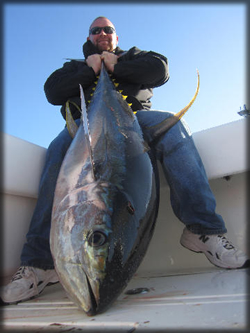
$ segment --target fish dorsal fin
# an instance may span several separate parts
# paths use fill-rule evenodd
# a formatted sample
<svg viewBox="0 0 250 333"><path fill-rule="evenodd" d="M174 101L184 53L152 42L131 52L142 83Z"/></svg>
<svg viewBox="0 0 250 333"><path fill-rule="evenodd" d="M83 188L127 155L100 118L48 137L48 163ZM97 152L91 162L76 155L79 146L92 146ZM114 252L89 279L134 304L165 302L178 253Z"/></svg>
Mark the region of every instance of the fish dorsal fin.
<svg viewBox="0 0 250 333"><path fill-rule="evenodd" d="M80 89L80 94L81 102L82 124L84 129L85 135L86 144L89 154L92 167L92 175L94 179L96 178L95 175L95 165L93 157L93 152L91 146L91 137L89 129L89 124L86 106L84 94L82 86L79 83Z"/></svg>

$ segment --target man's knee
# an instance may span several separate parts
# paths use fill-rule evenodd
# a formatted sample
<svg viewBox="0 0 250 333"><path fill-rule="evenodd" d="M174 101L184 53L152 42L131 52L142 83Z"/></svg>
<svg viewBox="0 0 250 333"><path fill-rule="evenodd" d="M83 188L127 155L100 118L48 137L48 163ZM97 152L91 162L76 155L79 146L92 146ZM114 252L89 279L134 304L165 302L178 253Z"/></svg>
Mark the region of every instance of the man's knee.
<svg viewBox="0 0 250 333"><path fill-rule="evenodd" d="M58 153L59 151L66 152L70 145L72 141L72 139L66 127L59 133L59 134L50 144L48 148L48 152L52 152L55 151Z"/></svg>

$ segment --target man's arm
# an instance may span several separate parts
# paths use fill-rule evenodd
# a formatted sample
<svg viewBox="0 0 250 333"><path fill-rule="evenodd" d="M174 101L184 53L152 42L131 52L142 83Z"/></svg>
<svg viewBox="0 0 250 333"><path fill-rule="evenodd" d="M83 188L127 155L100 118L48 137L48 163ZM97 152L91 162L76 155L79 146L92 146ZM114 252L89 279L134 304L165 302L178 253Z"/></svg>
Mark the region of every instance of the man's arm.
<svg viewBox="0 0 250 333"><path fill-rule="evenodd" d="M169 79L167 58L157 53L150 51L151 52L142 51L134 47L126 52L122 52L121 56L103 51L102 55L97 54L89 55L85 61L72 61L65 63L63 67L52 73L45 83L44 88L46 96L49 102L54 105L64 105L68 99L74 100L76 104L80 105L79 88L79 83L83 87L86 101L89 100L92 89L95 85L96 77L99 73L101 61L103 59L108 70L120 85L120 89L124 90L124 94L128 96L128 101L133 102L133 105L136 110L141 107L146 107L145 105L150 103L150 98L152 95L152 88L162 85ZM75 118L81 116L76 108L76 113ZM137 99L137 106L134 105ZM65 112L62 111L63 117Z"/></svg>
<svg viewBox="0 0 250 333"><path fill-rule="evenodd" d="M139 50L135 46L119 59L117 64L114 67L113 76L119 81L136 84L140 84L142 88L153 88L161 85L168 81L169 77L168 64L167 58L157 53L150 51L148 52Z"/></svg>
<svg viewBox="0 0 250 333"><path fill-rule="evenodd" d="M103 52L103 54L94 54L87 57L86 62L82 61L82 62L73 61L65 63L63 67L59 69L52 73L45 83L44 88L46 96L48 100L51 104L58 105L63 105L68 99L79 95L79 84L82 84L83 89L87 88L92 85L100 71L101 67L101 63L103 59L108 71L111 72L114 70L114 66L117 62L118 56L114 54L107 52Z"/></svg>
<svg viewBox="0 0 250 333"><path fill-rule="evenodd" d="M87 65L85 61L75 61L73 60L64 64L62 68L57 70L51 74L47 80L44 85L44 90L47 98L50 103L54 105L62 105L69 99L76 96L79 96L79 84L81 84L84 89L92 85L96 79L96 75L93 69Z"/></svg>

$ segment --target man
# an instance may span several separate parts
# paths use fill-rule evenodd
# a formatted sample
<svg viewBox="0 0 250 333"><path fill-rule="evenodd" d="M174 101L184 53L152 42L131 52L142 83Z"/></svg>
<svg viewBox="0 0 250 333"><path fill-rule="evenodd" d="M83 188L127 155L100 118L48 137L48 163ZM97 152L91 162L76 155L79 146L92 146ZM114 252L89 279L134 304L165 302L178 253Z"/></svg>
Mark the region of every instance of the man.
<svg viewBox="0 0 250 333"><path fill-rule="evenodd" d="M152 93L152 89L165 83L169 79L167 58L154 52L139 51L135 46L126 52L117 47L118 39L114 25L106 17L99 17L91 24L87 41L83 46L85 61L73 60L65 63L63 67L55 71L47 80L44 87L48 101L55 105L62 105L61 112L65 119L65 103L70 99L71 111L74 118L79 123L80 114L79 109L80 105L79 84L83 87L86 102L90 100L103 60L110 75L124 95L128 96L127 101L135 112L146 138L150 136L146 128L159 123L173 114L168 112L150 111ZM203 252L214 265L225 268L241 268L249 266L249 261L244 253L234 247L223 234L227 231L222 217L215 212L215 199L210 189L203 165L189 131L181 120L155 144L156 158L162 162L164 172L170 186L171 202L175 214L186 226L181 237L181 245L195 252ZM58 282L50 251L49 238L54 190L57 178L63 159L72 140L66 128L52 142L48 148L45 165L41 178L38 199L27 236L27 241L24 245L21 256L21 266L10 282L1 292L1 299L7 304L23 301L36 296L49 284Z"/></svg>

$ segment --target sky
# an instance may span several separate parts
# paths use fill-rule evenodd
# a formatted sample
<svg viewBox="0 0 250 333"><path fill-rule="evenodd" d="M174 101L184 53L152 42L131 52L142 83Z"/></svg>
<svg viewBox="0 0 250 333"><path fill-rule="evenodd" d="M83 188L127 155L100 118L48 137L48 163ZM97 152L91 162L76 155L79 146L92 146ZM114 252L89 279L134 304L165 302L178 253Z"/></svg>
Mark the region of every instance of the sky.
<svg viewBox="0 0 250 333"><path fill-rule="evenodd" d="M168 58L170 77L169 81L161 87L155 88L152 100L152 109L177 112L189 103L195 92L197 81L196 68L200 74L200 91L196 100L184 118L193 133L209 128L242 119L237 113L247 102L246 75L247 63L247 5L239 2L224 4L188 4L150 3L62 4L35 4L31 3L23 4L6 3L3 7L3 71L3 131L7 133L46 148L65 126L65 122L60 113L60 107L49 104L44 93L44 83L51 73L63 66L67 58L83 58L82 47L87 38L89 26L97 16L107 16L115 25L119 41L118 46L126 51L135 45L142 50L159 52Z"/></svg>

